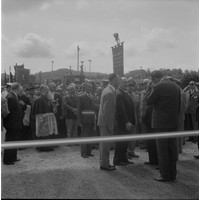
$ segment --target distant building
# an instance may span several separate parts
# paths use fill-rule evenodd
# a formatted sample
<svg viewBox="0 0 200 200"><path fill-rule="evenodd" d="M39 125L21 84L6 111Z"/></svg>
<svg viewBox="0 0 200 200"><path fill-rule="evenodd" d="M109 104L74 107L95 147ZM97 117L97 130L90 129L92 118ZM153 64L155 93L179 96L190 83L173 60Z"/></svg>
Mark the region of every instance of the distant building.
<svg viewBox="0 0 200 200"><path fill-rule="evenodd" d="M24 68L24 64L20 65L17 65L17 62L15 66L14 65L15 73L15 81L18 82L23 85L23 84L27 84L30 83L31 79L30 81L30 69L26 69Z"/></svg>

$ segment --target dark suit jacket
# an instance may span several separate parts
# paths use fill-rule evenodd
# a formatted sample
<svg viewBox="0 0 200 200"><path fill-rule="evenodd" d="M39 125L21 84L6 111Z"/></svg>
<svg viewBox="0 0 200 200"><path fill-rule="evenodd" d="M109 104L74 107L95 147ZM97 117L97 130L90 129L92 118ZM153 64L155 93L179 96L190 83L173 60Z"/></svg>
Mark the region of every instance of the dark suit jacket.
<svg viewBox="0 0 200 200"><path fill-rule="evenodd" d="M52 105L51 104L50 100L46 97L42 95L39 95L41 96L37 98L34 104L33 109L33 115L35 116L36 114L40 114L51 113L49 112L53 113Z"/></svg>
<svg viewBox="0 0 200 200"><path fill-rule="evenodd" d="M79 124L91 124L95 123L95 115L94 106L92 101L91 98L88 97L86 93L81 94L78 98L78 107L77 105L78 118ZM88 111L92 113L90 114L83 114L83 112L88 112Z"/></svg>
<svg viewBox="0 0 200 200"><path fill-rule="evenodd" d="M54 92L54 100L57 100L59 104L57 108L57 113L55 113L56 118L58 118L63 115L62 104L62 99L60 94L56 92Z"/></svg>
<svg viewBox="0 0 200 200"><path fill-rule="evenodd" d="M4 121L3 123L5 128L8 129L13 129L18 130L22 128L22 120L20 106L19 102L16 95L12 92L10 92L7 96L8 108L10 112L6 117L5 119L4 117Z"/></svg>
<svg viewBox="0 0 200 200"><path fill-rule="evenodd" d="M20 101L20 100L24 102L25 104L26 105L22 105L20 104L21 111L22 115L21 114L22 120L23 120L25 113L25 111L27 107L27 105L28 105L32 106L31 105L29 98L25 95L21 95L23 96L18 96L18 100Z"/></svg>
<svg viewBox="0 0 200 200"><path fill-rule="evenodd" d="M152 128L173 129L178 127L178 120L180 109L180 102L181 98L180 93L180 89L176 84L171 81L167 79L163 79L154 86L152 91L150 95L147 98L147 104L152 105L153 105L152 120Z"/></svg>
<svg viewBox="0 0 200 200"><path fill-rule="evenodd" d="M117 130L125 130L126 132L126 124L127 122L131 122L134 126L135 124L135 119L134 108L134 104L131 98L128 93L127 93L120 89L118 89L116 93L116 114Z"/></svg>
<svg viewBox="0 0 200 200"><path fill-rule="evenodd" d="M77 103L78 99L77 95L72 96L69 94L67 94L64 99L65 116L68 119L77 119L77 113L76 115L73 111L73 109L77 109Z"/></svg>

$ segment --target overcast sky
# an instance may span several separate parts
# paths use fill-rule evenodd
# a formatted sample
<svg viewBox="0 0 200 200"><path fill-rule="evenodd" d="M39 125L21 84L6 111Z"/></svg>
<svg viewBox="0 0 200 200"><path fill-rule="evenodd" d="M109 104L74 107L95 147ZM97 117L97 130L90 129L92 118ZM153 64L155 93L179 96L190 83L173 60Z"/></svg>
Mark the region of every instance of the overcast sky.
<svg viewBox="0 0 200 200"><path fill-rule="evenodd" d="M193 70L198 70L199 64L199 9L198 0L2 0L1 16L2 28L2 53L1 57L2 63L1 71L9 72L10 65L13 73L15 63L21 64L24 63L25 67L31 69L31 73L35 73L41 71L51 71L52 59L54 62L54 70L61 68L67 68L71 65L73 70L77 70L77 47L79 44L80 50L80 60L84 61L87 72L89 69L89 59L91 59L92 71L97 72L111 73L113 69L112 54L111 47L116 44L113 34L117 32L121 41L124 41L124 68L125 72L141 68L145 69L149 68L152 70L162 68L179 68Z"/></svg>

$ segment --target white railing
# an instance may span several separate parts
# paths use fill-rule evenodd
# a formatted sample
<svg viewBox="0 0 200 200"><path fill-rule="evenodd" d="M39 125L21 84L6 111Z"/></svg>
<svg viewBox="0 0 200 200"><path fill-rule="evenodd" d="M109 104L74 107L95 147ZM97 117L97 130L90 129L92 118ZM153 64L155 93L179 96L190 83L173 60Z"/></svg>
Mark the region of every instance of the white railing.
<svg viewBox="0 0 200 200"><path fill-rule="evenodd" d="M110 142L128 141L137 140L160 139L167 138L183 137L190 136L198 136L199 134L199 130L195 130L197 131L187 131L167 132L154 133L136 134L107 136L103 137L99 136L93 137L75 138L71 138L51 139L33 140L25 141L21 141L5 142L1 144L1 148L6 149L18 148L37 147L53 146L56 145L58 146L63 145L82 144L89 143Z"/></svg>

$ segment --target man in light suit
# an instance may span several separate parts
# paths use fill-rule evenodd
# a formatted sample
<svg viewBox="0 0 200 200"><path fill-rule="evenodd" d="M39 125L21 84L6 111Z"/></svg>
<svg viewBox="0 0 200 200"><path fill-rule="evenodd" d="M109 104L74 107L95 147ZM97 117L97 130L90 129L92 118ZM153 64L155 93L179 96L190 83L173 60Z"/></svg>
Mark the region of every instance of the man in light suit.
<svg viewBox="0 0 200 200"><path fill-rule="evenodd" d="M118 86L119 78L116 74L111 74L109 77L109 82L108 86L104 89L101 95L100 105L98 117L98 125L100 129L100 135L103 136L109 136L114 134L115 117L116 101L116 95L115 90L116 90ZM116 169L115 166L110 165L109 158L111 143L100 143L100 169L102 170L106 170L110 171Z"/></svg>
<svg viewBox="0 0 200 200"><path fill-rule="evenodd" d="M153 83L155 83L150 94L147 98L147 104L153 105L152 120L152 127L155 132L170 132L177 131L178 126L178 122L180 110L180 88L173 82L168 78L164 78L161 71L154 71L151 75ZM153 179L161 182L172 181L176 180L176 173L177 175L176 165L178 157L177 150L177 138L165 138L163 139L157 139L156 142L157 147L158 159L161 177L155 178Z"/></svg>

